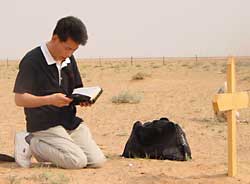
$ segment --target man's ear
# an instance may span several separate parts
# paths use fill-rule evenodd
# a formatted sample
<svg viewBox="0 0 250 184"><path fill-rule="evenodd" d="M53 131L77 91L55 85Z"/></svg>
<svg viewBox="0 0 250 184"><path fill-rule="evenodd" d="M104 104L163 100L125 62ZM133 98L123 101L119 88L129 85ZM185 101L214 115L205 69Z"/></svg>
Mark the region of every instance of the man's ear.
<svg viewBox="0 0 250 184"><path fill-rule="evenodd" d="M59 40L59 39L58 35L54 34L56 35L53 35L51 40L55 42Z"/></svg>

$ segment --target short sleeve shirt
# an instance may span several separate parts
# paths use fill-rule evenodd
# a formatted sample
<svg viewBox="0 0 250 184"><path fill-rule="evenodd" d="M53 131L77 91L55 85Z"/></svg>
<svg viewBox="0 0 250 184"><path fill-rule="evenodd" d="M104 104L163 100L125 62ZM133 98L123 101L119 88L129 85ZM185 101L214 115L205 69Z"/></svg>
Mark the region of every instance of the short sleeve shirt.
<svg viewBox="0 0 250 184"><path fill-rule="evenodd" d="M54 93L62 93L68 96L71 95L74 88L82 87L83 86L79 71L74 56L69 57L70 61L66 66L61 69L61 79L59 79L59 73L56 64L51 64L49 65L41 49L41 47L37 47L26 54L21 61L19 65L19 71L17 75L14 87L14 93L28 93L37 96L43 96L50 95ZM76 117L76 107L71 104L69 106L59 107L49 105L33 108L24 108L25 115L27 124L26 126L28 132L33 132L38 131L45 130L52 127L60 125L69 130L73 130L82 122L82 118Z"/></svg>

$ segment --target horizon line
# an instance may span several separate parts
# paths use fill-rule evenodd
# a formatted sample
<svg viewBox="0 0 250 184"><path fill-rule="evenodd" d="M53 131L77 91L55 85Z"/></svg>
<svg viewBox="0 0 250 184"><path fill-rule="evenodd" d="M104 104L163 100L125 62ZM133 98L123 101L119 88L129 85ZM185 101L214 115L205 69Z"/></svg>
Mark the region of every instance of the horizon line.
<svg viewBox="0 0 250 184"><path fill-rule="evenodd" d="M234 57L240 59L250 59L250 55L248 56L240 55L236 55L218 56L200 56L197 55L193 56L157 56L153 57L149 56L141 57L132 56L126 57L75 57L77 61L78 60L108 60L106 59L115 60L125 59L128 60L135 59L135 60L147 59L151 60L154 59L161 60L166 59L181 59L185 60L190 59L219 59L217 60L225 59L229 57ZM6 57L5 59L3 58L0 59L0 62L5 61L18 61L22 59L18 58L10 58Z"/></svg>

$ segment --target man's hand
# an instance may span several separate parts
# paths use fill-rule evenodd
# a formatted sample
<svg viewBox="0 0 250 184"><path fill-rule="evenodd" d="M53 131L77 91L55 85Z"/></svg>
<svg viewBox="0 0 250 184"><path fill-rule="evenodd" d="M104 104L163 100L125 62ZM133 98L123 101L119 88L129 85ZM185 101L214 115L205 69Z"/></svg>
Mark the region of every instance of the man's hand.
<svg viewBox="0 0 250 184"><path fill-rule="evenodd" d="M80 105L81 107L85 107L93 105L92 104L88 102L80 102L79 106Z"/></svg>
<svg viewBox="0 0 250 184"><path fill-rule="evenodd" d="M48 105L53 105L59 107L61 107L69 105L72 100L71 98L66 97L66 95L61 93L57 93L45 96L36 96L28 93L24 93L20 94L21 93L15 93L15 102L17 106L20 106L28 108L34 108L43 106Z"/></svg>
<svg viewBox="0 0 250 184"><path fill-rule="evenodd" d="M70 104L72 100L71 98L66 97L66 95L61 93L54 93L56 94L49 95L48 101L49 99L49 104L52 105L59 107L61 107L66 106Z"/></svg>

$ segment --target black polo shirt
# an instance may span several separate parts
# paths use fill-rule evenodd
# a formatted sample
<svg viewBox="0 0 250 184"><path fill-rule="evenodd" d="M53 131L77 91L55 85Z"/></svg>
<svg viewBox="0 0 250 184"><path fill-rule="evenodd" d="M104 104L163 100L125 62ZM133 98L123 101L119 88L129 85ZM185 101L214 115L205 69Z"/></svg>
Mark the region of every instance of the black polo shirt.
<svg viewBox="0 0 250 184"><path fill-rule="evenodd" d="M83 86L79 71L75 60L73 56L70 57L70 63L68 63L66 67L62 68L61 73L61 83L59 86L59 73L56 64L48 65L40 47L37 47L26 54L21 61L19 65L19 71L15 83L14 89L14 93L28 93L37 96L42 96L49 95L55 93L62 93L67 95L71 95L74 88L82 87ZM27 123L26 127L28 132L32 132L44 130L58 125L62 125L66 130L72 130L76 128L83 120L76 116L76 107L72 105L62 107L58 107L50 105L46 105L48 106L44 106L33 108L24 108Z"/></svg>

